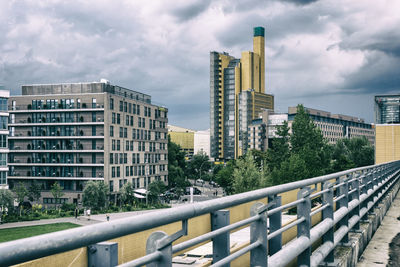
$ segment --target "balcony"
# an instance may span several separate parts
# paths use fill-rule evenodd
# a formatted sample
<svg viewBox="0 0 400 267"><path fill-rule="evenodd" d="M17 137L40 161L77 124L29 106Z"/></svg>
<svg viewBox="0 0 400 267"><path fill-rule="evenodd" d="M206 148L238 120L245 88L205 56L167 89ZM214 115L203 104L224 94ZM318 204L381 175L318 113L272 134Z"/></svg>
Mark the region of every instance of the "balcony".
<svg viewBox="0 0 400 267"><path fill-rule="evenodd" d="M94 106L90 103L81 103L80 108L75 105L67 105L63 106L59 103L56 109L56 107L49 107L45 104L41 106L39 106L35 108L30 104L26 105L20 105L13 108L12 106L8 106L8 112L11 113L43 112L66 112L87 111L87 112L94 111L104 110L104 104L99 103Z"/></svg>

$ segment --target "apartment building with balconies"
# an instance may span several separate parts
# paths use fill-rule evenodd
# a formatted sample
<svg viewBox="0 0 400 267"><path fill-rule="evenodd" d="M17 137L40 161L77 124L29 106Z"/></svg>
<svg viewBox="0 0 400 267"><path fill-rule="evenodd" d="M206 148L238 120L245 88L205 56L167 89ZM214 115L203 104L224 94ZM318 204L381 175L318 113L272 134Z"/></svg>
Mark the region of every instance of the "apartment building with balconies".
<svg viewBox="0 0 400 267"><path fill-rule="evenodd" d="M22 86L22 95L9 97L9 117L9 184L11 188L21 181L28 186L32 183L38 183L42 189L41 203L54 204L54 199L50 191L52 185L57 181L63 188L64 195L59 202L80 203L85 183L90 180L103 181L109 186L112 194L117 195L122 186L129 181L137 188L146 188L149 183L155 180L160 180L166 183L168 178L167 161L167 108L152 104L150 95L149 95L111 84L105 79L100 82L29 85Z"/></svg>
<svg viewBox="0 0 400 267"><path fill-rule="evenodd" d="M8 110L7 106L8 106L9 91L4 89L4 87L0 86L0 189L8 189L7 175L8 169L7 163L8 151L9 153L7 142L9 132L8 131Z"/></svg>

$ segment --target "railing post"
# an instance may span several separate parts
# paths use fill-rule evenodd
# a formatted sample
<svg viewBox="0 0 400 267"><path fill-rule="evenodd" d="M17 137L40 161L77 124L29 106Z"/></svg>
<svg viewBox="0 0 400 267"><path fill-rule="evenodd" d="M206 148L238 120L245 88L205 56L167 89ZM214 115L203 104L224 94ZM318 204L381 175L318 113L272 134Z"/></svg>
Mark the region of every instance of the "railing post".
<svg viewBox="0 0 400 267"><path fill-rule="evenodd" d="M356 189L351 195L349 201L351 201L355 199L358 200L360 200L360 173L359 175L358 173L354 175L354 181L352 181L352 188L355 189ZM360 216L360 204L358 204L353 210L351 213L352 217L354 215ZM359 220L355 225L352 230L357 231L361 230L360 229L360 227Z"/></svg>
<svg viewBox="0 0 400 267"><path fill-rule="evenodd" d="M334 215L333 188L333 184L328 181L329 182L325 182L323 186L323 190L328 189L330 190L324 193L323 194L323 205L328 204L329 204L322 212L322 221L328 218L332 220L332 223L334 219ZM323 243L328 242L332 242L333 245L334 243L334 226L331 228L323 235L322 240ZM328 263L333 263L334 261L334 253L332 250L327 256L324 261Z"/></svg>
<svg viewBox="0 0 400 267"><path fill-rule="evenodd" d="M213 249L213 264L224 258L230 255L230 233L226 232L217 236L212 239ZM212 231L219 229L230 224L230 215L229 210L219 210L211 214L211 221ZM229 267L231 263L228 263L223 266L225 267Z"/></svg>
<svg viewBox="0 0 400 267"><path fill-rule="evenodd" d="M303 222L297 225L297 238L304 236L310 239L311 216L310 217L311 210L311 206L310 195L311 191L310 187L306 187L299 190L297 197L299 199L303 199L305 200L297 205L297 219L305 218ZM310 266L311 247L306 248L297 258L298 266Z"/></svg>
<svg viewBox="0 0 400 267"><path fill-rule="evenodd" d="M118 265L118 243L114 242L103 242L88 246L88 266L90 267L103 266L107 267L116 266Z"/></svg>
<svg viewBox="0 0 400 267"><path fill-rule="evenodd" d="M256 248L250 251L250 266L255 266L268 267L268 241L267 237L268 233L267 222L267 216L266 205L258 202L254 204L251 208L250 215L253 216L260 215L260 219L254 222L250 226L250 243L253 243L259 241L261 244Z"/></svg>
<svg viewBox="0 0 400 267"><path fill-rule="evenodd" d="M164 231L157 231L152 233L147 240L146 247L146 254L148 255L152 253L157 251L161 253L161 255L156 262L147 263L147 267L155 267L159 266L168 267L172 267L172 243L184 235L187 235L188 227L188 220L182 220L182 229L175 233L171 235L167 235Z"/></svg>
<svg viewBox="0 0 400 267"><path fill-rule="evenodd" d="M269 229L270 233L272 233L277 230L279 230L282 226L282 212L280 211L268 216L269 222ZM269 240L269 255L272 255L279 251L282 247L282 234L280 234L275 237ZM272 196L268 196L268 203L274 203L271 205L271 209L279 207L281 204L281 196L274 195Z"/></svg>
<svg viewBox="0 0 400 267"><path fill-rule="evenodd" d="M344 196L337 203L337 210L341 208L341 207L345 207L348 208L348 191L349 185L348 181L353 176L349 175L346 177L341 177L339 181L340 184L344 183L339 188L339 196ZM348 226L348 220L349 216L348 213L339 221L338 226L340 227L343 225ZM348 243L348 233L346 233L346 234L342 239L341 243Z"/></svg>

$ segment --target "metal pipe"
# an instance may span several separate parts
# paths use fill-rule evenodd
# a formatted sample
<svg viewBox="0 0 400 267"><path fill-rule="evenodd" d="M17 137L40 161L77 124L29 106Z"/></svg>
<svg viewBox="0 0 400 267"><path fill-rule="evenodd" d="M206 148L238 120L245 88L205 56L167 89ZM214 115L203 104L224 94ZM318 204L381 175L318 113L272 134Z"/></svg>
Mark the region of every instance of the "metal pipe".
<svg viewBox="0 0 400 267"><path fill-rule="evenodd" d="M287 230L303 222L306 219L303 217L299 218L301 219L295 220L295 221L291 223L286 225L278 230L269 234L267 238L269 240L273 238Z"/></svg>
<svg viewBox="0 0 400 267"><path fill-rule="evenodd" d="M304 202L305 199L303 198L297 200L281 206L270 210L268 211L268 215L272 215L276 213L285 209L290 208L297 205L298 204Z"/></svg>
<svg viewBox="0 0 400 267"><path fill-rule="evenodd" d="M330 206L328 202L327 204L325 204L315 210L310 213L310 216L312 216L320 212L329 206Z"/></svg>
<svg viewBox="0 0 400 267"><path fill-rule="evenodd" d="M304 236L301 236L288 244L283 248L279 251L270 257L268 261L268 266L273 267L278 267L282 266L283 267L287 265L296 257L301 254L304 250L310 246L310 239Z"/></svg>
<svg viewBox="0 0 400 267"><path fill-rule="evenodd" d="M183 250L191 247L195 245L208 240L220 234L225 233L232 230L248 224L258 220L260 219L260 215L256 215L254 216L249 218L224 227L218 229L208 233L189 240L173 246L172 250L173 254Z"/></svg>
<svg viewBox="0 0 400 267"><path fill-rule="evenodd" d="M215 267L222 266L245 254L253 249L254 249L261 245L261 242L257 240L256 242L252 243L248 246L239 250L227 257L226 257L223 259L210 266Z"/></svg>
<svg viewBox="0 0 400 267"><path fill-rule="evenodd" d="M156 261L162 256L162 253L160 251L156 251L152 253L144 256L140 258L134 260L120 265L117 266L119 267L133 267L142 266L151 262Z"/></svg>

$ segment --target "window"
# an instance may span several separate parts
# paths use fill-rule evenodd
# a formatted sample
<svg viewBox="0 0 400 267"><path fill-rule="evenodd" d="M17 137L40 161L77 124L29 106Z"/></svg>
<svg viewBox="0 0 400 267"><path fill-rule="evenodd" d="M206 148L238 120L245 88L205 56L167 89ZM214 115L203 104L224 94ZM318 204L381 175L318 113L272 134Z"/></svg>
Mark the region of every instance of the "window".
<svg viewBox="0 0 400 267"><path fill-rule="evenodd" d="M0 147L3 148L7 148L7 135L0 135Z"/></svg>
<svg viewBox="0 0 400 267"><path fill-rule="evenodd" d="M112 116L112 123L115 124L116 120L116 115L113 111Z"/></svg>
<svg viewBox="0 0 400 267"><path fill-rule="evenodd" d="M126 166L125 175L128 176L129 176L129 166Z"/></svg>
<svg viewBox="0 0 400 267"><path fill-rule="evenodd" d="M115 142L116 144L115 140L112 140L112 150L115 150L116 147Z"/></svg>
<svg viewBox="0 0 400 267"><path fill-rule="evenodd" d="M143 128L145 128L145 118L143 118L142 125Z"/></svg>
<svg viewBox="0 0 400 267"><path fill-rule="evenodd" d="M117 149L119 152L120 148L120 140L117 140Z"/></svg>
<svg viewBox="0 0 400 267"><path fill-rule="evenodd" d="M110 137L113 137L114 135L114 126L110 125L110 134L109 132Z"/></svg>
<svg viewBox="0 0 400 267"><path fill-rule="evenodd" d="M136 131L134 128L132 131L132 139L136 139Z"/></svg>
<svg viewBox="0 0 400 267"><path fill-rule="evenodd" d="M123 136L123 127L119 127L119 137L122 138Z"/></svg>
<svg viewBox="0 0 400 267"><path fill-rule="evenodd" d="M120 120L120 115L118 112L117 114L117 124L121 124L120 123L121 118Z"/></svg>
<svg viewBox="0 0 400 267"><path fill-rule="evenodd" d="M127 162L127 153L124 153L124 164L128 163Z"/></svg>
<svg viewBox="0 0 400 267"><path fill-rule="evenodd" d="M130 141L130 150L133 151L134 149L134 142L132 141Z"/></svg>
<svg viewBox="0 0 400 267"><path fill-rule="evenodd" d="M115 181L109 181L109 186L110 192L113 192L114 190L114 183L113 182Z"/></svg>
<svg viewBox="0 0 400 267"><path fill-rule="evenodd" d="M115 167L112 167L111 175L114 179L115 175Z"/></svg>
<svg viewBox="0 0 400 267"><path fill-rule="evenodd" d="M117 164L118 164L118 153L115 153L114 156L114 163Z"/></svg>
<svg viewBox="0 0 400 267"><path fill-rule="evenodd" d="M132 113L135 114L136 114L136 104L132 104Z"/></svg>
<svg viewBox="0 0 400 267"><path fill-rule="evenodd" d="M126 140L126 148L125 148L128 152L129 150L129 142L130 141Z"/></svg>
<svg viewBox="0 0 400 267"><path fill-rule="evenodd" d="M134 122L134 117L132 116L130 116L130 125L133 126Z"/></svg>
<svg viewBox="0 0 400 267"><path fill-rule="evenodd" d="M5 153L0 153L0 166L6 166L7 164L7 154Z"/></svg>
<svg viewBox="0 0 400 267"><path fill-rule="evenodd" d="M124 102L124 112L127 112L127 102Z"/></svg>
<svg viewBox="0 0 400 267"><path fill-rule="evenodd" d="M112 111L114 108L114 99L112 98L110 98L109 107Z"/></svg>
<svg viewBox="0 0 400 267"><path fill-rule="evenodd" d="M129 117L131 116L127 115L126 116L126 121L125 123L128 127L129 125Z"/></svg>
<svg viewBox="0 0 400 267"><path fill-rule="evenodd" d="M136 114L139 115L140 115L140 105L137 105Z"/></svg>
<svg viewBox="0 0 400 267"><path fill-rule="evenodd" d="M119 156L119 164L122 164L124 160L123 155L123 153L120 153Z"/></svg>
<svg viewBox="0 0 400 267"><path fill-rule="evenodd" d="M120 177L120 167L118 165L117 170L117 177Z"/></svg>
<svg viewBox="0 0 400 267"><path fill-rule="evenodd" d="M113 153L110 153L109 156L109 163L112 164L113 164Z"/></svg>
<svg viewBox="0 0 400 267"><path fill-rule="evenodd" d="M92 108L96 108L96 98L92 98Z"/></svg>
<svg viewBox="0 0 400 267"><path fill-rule="evenodd" d="M127 138L127 128L124 128L124 138Z"/></svg>
<svg viewBox="0 0 400 267"><path fill-rule="evenodd" d="M132 113L132 105L130 102L128 105L128 112L131 113Z"/></svg>
<svg viewBox="0 0 400 267"><path fill-rule="evenodd" d="M121 111L122 113L123 109L123 101L120 101L119 106L119 111Z"/></svg>

